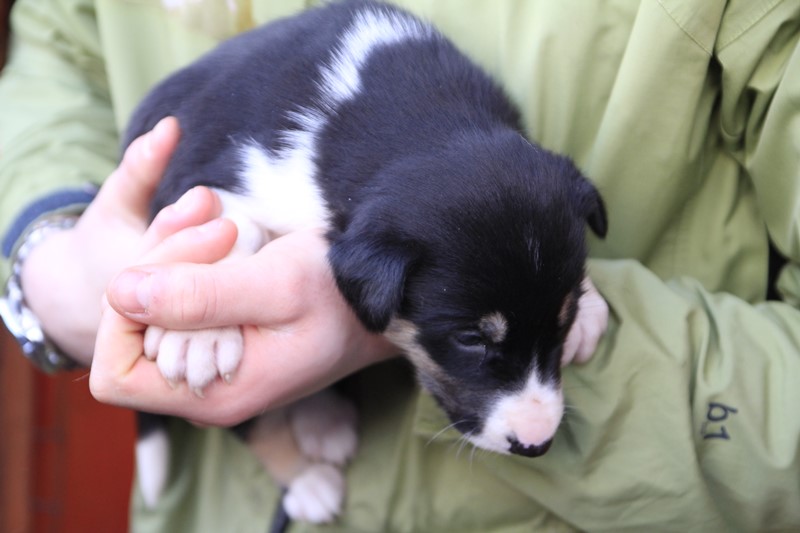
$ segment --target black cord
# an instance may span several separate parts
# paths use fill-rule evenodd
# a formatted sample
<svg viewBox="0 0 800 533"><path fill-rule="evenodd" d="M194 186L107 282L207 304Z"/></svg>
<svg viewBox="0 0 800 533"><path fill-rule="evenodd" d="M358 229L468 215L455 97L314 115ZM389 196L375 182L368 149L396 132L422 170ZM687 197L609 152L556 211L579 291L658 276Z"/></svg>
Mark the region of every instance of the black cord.
<svg viewBox="0 0 800 533"><path fill-rule="evenodd" d="M276 511L272 519L268 532L271 533L286 533L288 527L291 523L291 519L286 512L282 503L286 490L284 489L281 493L278 503L276 507Z"/></svg>

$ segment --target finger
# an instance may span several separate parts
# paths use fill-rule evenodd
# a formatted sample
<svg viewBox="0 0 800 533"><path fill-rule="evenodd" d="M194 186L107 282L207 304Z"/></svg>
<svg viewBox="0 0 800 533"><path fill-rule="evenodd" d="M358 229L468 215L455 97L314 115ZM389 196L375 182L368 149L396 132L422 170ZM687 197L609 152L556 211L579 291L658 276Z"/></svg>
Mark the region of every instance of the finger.
<svg viewBox="0 0 800 533"><path fill-rule="evenodd" d="M219 216L222 210L221 203L218 196L208 188L199 186L189 190L174 204L168 206L160 211L148 228L141 242L141 253L148 252L168 237L190 226L199 226Z"/></svg>
<svg viewBox="0 0 800 533"><path fill-rule="evenodd" d="M335 286L326 258L327 244L318 232L297 232L271 242L254 256L210 265L181 263L150 265L137 269L139 276L119 276L108 286L109 302L121 315L168 328L184 329L226 326L257 323L278 327L291 322L307 311L311 301L315 304L345 305ZM181 258L192 263L208 262Z"/></svg>
<svg viewBox="0 0 800 533"><path fill-rule="evenodd" d="M203 424L230 426L262 412L266 408L277 407L318 389L343 376L345 372L330 371L325 361L318 361L319 357L304 358L298 357L285 358L245 357L240 366L237 378L231 385L216 379L203 390L204 398L200 398L183 383L174 388L162 376L156 363L145 358L142 352L142 338L146 326L118 315L112 308L106 307L99 327L90 376L90 391L98 401L133 409L182 417ZM281 335L271 335L272 342L261 343L259 353L269 353L281 347ZM326 379L321 383L319 373ZM259 333L259 340L266 340ZM250 328L251 336L256 329Z"/></svg>
<svg viewBox="0 0 800 533"><path fill-rule="evenodd" d="M133 141L128 147L119 166L106 181L95 201L100 209L107 205L117 210L122 205L126 206L128 214L146 221L150 215L150 204L155 190L179 141L180 131L177 119L173 117L165 117L152 130Z"/></svg>
<svg viewBox="0 0 800 533"><path fill-rule="evenodd" d="M181 270L182 264L166 265L158 265L154 263L171 263L184 261L194 263L207 263L219 261L229 253L236 240L236 225L228 219L215 219L205 224L184 229L168 237L141 257L139 266L124 270L113 279L109 285L106 295L109 304L116 309L125 309L128 317L140 319L148 314L151 301L155 300L155 308L161 308L164 304L159 300L171 291L161 285L163 279L152 274L165 269L170 272ZM181 293L186 297L192 297L192 289ZM158 287L157 291L150 290L153 285ZM168 324L160 324L166 328ZM150 296L155 291L155 297Z"/></svg>
<svg viewBox="0 0 800 533"><path fill-rule="evenodd" d="M155 263L167 263L184 261L202 263L210 263L220 260L229 254L237 238L237 227L231 220L223 218L216 218L200 225L186 227L167 237L140 256L136 263L140 265Z"/></svg>
<svg viewBox="0 0 800 533"><path fill-rule="evenodd" d="M242 364L251 374L251 382L239 383L237 387L214 382L204 390L205 399L200 398L185 386L172 387L163 377L156 363L145 358L142 349L145 326L121 316L109 306L105 306L98 331L89 383L91 393L99 401L128 408L189 418L202 423L218 425L232 425L252 416L264 409L258 398L242 394L241 390L252 390L257 383L253 383L260 369L248 367L251 363Z"/></svg>
<svg viewBox="0 0 800 533"><path fill-rule="evenodd" d="M97 335L89 382L91 394L99 401L129 407L141 407L136 393L137 385L129 383L131 374L139 379L147 379L154 392L166 393L169 386L161 376L155 364L141 365L140 361L149 361L143 357L142 345L145 326L122 317L106 306L101 319ZM136 373L132 372L136 366Z"/></svg>

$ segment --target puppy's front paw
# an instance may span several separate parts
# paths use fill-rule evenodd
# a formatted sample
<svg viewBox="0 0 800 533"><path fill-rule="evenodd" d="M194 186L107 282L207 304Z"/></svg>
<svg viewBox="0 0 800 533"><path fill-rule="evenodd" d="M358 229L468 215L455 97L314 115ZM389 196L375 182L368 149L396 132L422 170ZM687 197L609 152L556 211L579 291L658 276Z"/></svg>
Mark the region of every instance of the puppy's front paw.
<svg viewBox="0 0 800 533"><path fill-rule="evenodd" d="M195 330L167 330L151 325L146 331L144 339L144 350L147 358L156 361L164 378L174 385L184 380L195 393L202 396L202 390L219 375L229 383L241 360L243 351L243 340L240 328L236 327L214 328Z"/></svg>
<svg viewBox="0 0 800 533"><path fill-rule="evenodd" d="M354 405L348 400L328 388L291 405L289 416L293 434L303 454L312 459L340 465L345 463L354 456L358 446L357 425L357 412Z"/></svg>
<svg viewBox="0 0 800 533"><path fill-rule="evenodd" d="M568 334L564 344L561 363L562 367L572 362L583 363L590 359L607 327L609 310L608 305L587 276L582 283L583 293L578 302L578 311L574 322Z"/></svg>
<svg viewBox="0 0 800 533"><path fill-rule="evenodd" d="M335 466L322 463L310 465L300 476L291 481L283 498L283 505L286 512L293 520L315 523L325 523L333 521L341 511L345 493L345 480L341 471Z"/></svg>

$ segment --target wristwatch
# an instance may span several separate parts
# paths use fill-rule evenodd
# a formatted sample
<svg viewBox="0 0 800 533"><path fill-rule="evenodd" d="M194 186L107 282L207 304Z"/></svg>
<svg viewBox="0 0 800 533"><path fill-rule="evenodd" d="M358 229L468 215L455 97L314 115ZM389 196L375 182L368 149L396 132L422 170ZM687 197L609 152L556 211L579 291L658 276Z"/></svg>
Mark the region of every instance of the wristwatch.
<svg viewBox="0 0 800 533"><path fill-rule="evenodd" d="M0 301L0 315L7 328L21 346L23 355L42 370L49 373L76 368L77 364L60 350L45 334L38 319L26 304L21 284L21 274L24 263L31 251L47 237L53 233L71 228L75 225L79 217L77 214L56 214L46 216L31 224L20 239L20 243L10 256L11 264L11 273Z"/></svg>

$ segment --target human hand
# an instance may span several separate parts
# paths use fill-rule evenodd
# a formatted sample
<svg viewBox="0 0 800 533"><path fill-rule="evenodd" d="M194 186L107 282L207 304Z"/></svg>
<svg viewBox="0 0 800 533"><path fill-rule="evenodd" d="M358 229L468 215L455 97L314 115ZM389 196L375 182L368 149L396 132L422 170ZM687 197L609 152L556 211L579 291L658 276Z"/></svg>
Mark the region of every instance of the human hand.
<svg viewBox="0 0 800 533"><path fill-rule="evenodd" d="M132 263L141 250L153 244L141 241L148 224L150 199L180 136L177 120L168 117L152 130L132 143L119 166L108 178L96 197L73 228L55 233L34 248L23 265L22 278L26 301L41 322L46 333L63 351L83 365L90 364L100 317L102 296L113 275ZM208 213L218 208L209 196L206 204L194 206ZM174 212L172 219L163 221L162 228L174 222L179 224L183 215ZM150 238L158 238L154 232Z"/></svg>
<svg viewBox="0 0 800 533"><path fill-rule="evenodd" d="M110 283L107 294L109 306L103 311L90 378L91 393L101 401L146 411L176 415L204 424L231 425L315 391L367 365L394 355L397 350L383 337L366 332L338 292L327 261L327 243L319 231L296 232L272 241L254 255L215 263L229 252L236 238L235 226L228 220L220 219L173 233L140 258L141 266L125 270ZM231 385L218 379L204 389L202 399L185 386L172 388L160 374L157 365L143 356L143 336L147 323L180 330L229 326L243 324L244 356ZM148 231L166 236L159 214Z"/></svg>

